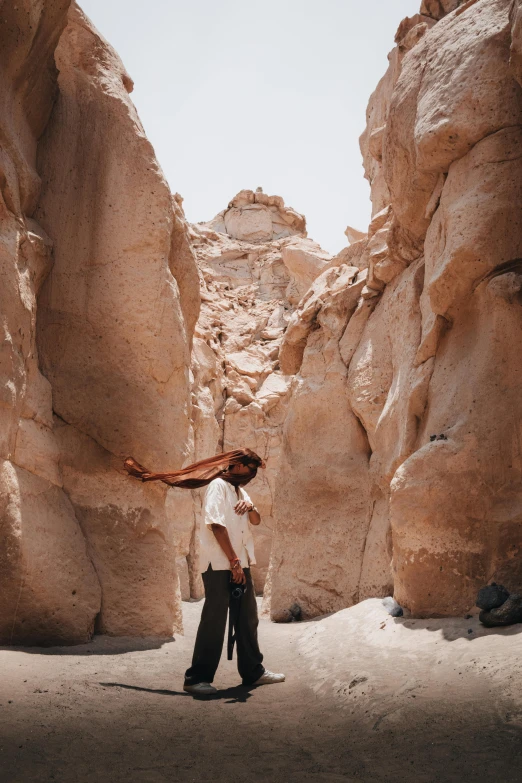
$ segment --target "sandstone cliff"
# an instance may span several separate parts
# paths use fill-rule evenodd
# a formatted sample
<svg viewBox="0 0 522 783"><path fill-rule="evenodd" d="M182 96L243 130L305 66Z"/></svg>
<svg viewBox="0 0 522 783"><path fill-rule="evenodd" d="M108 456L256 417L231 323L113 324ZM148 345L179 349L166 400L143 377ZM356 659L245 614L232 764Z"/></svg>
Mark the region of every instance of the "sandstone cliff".
<svg viewBox="0 0 522 783"><path fill-rule="evenodd" d="M478 587L494 578L516 589L522 586L521 546L520 371L517 349L520 340L521 172L520 3L507 0L424 0L419 14L400 23L387 71L370 100L361 148L372 191L373 217L366 237L350 247L343 264L320 275L291 318L281 349L281 371L296 374L284 429L280 476L274 501L277 528L269 578L272 618L289 619L288 607L297 600L306 616L333 611L369 596L382 595L394 589L397 600L419 616L460 614L473 606Z"/></svg>
<svg viewBox="0 0 522 783"><path fill-rule="evenodd" d="M192 332L200 308L197 272L181 207L173 199L128 95L133 85L116 54L76 6L65 0L25 1L2 8L2 52L1 231L2 387L0 545L0 640L11 642L78 642L89 638L94 628L112 634L169 635L181 625L174 552L179 539L190 534L192 522L191 498L160 486L140 485L121 472L122 458L130 454L159 468L180 466L191 455L189 362Z"/></svg>

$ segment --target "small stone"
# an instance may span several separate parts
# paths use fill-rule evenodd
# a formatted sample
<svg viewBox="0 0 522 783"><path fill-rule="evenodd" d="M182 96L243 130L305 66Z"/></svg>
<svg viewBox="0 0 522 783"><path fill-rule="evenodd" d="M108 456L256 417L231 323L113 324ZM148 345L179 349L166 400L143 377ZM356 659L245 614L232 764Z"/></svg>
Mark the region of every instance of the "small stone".
<svg viewBox="0 0 522 783"><path fill-rule="evenodd" d="M398 603L392 596L386 596L382 601L382 603L388 613L393 617L403 617L403 609Z"/></svg>

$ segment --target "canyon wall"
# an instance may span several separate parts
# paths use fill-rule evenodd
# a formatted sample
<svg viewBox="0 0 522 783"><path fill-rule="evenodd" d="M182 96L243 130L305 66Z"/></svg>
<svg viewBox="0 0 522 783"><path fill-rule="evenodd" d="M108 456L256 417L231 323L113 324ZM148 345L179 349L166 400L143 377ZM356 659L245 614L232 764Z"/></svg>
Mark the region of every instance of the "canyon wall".
<svg viewBox="0 0 522 783"><path fill-rule="evenodd" d="M56 94L56 71L53 53L66 22L68 1L41 4L26 2L2 8L3 22L1 29L2 58L1 179L0 307L2 313L0 435L1 460L0 475L0 640L4 642L52 640L83 641L92 634L101 599L99 582L70 499L64 491L59 462L59 452L53 430L52 395L50 383L39 370L36 340L37 295L52 264L52 241L33 217L41 188L36 163L38 140L47 124Z"/></svg>
<svg viewBox="0 0 522 783"><path fill-rule="evenodd" d="M521 7L510 0L424 0L419 14L400 23L387 71L371 98L361 143L366 175L371 184L373 215L367 236L348 248L339 269L323 272L293 314L281 346L281 371L294 376L284 429L280 475L275 494L276 531L266 597L273 619L289 620L291 604L298 603L304 617L334 611L369 596L384 595L394 589L396 599L418 616L460 614L472 608L478 588L494 578L515 590L522 588L522 488L520 379L522 229L521 224Z"/></svg>
<svg viewBox="0 0 522 783"><path fill-rule="evenodd" d="M247 445L268 461L249 490L264 519L255 533L258 562L253 575L271 618L281 621L335 611L368 597L390 594L417 616L458 614L470 610L478 588L492 579L522 590L520 391L522 370L516 349L521 331L522 0L423 0L419 13L400 23L386 73L370 99L361 148L374 208L366 234L347 228L348 246L333 258L307 236L305 217L261 189L241 191L213 221L188 225L180 196L171 194L129 97L133 84L117 55L71 0L22 0L2 10L0 88L3 100L0 143L1 394L0 399L0 643L73 643L87 640L95 630L111 634L168 636L181 629L181 597L201 597L197 537L202 495L135 481L122 472L122 458L131 455L154 470L172 469L220 450Z"/></svg>
<svg viewBox="0 0 522 783"><path fill-rule="evenodd" d="M175 565L176 550L188 546L193 530L191 495L162 485L141 485L122 472L122 459L130 454L157 469L179 467L192 456L189 362L193 329L200 309L198 277L187 225L178 201L173 199L128 95L133 84L116 54L77 7L65 0L25 1L3 9L1 86L3 98L1 150L1 267L2 349L0 557L0 638L2 642L44 643L85 641L96 630L112 634L169 636L181 627L181 603Z"/></svg>

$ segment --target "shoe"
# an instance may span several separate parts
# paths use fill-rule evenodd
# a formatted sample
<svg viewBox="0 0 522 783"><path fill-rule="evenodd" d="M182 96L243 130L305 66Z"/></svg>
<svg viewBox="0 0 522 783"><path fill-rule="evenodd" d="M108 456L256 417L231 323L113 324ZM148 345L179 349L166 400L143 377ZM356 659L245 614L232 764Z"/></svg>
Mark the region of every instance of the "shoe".
<svg viewBox="0 0 522 783"><path fill-rule="evenodd" d="M273 684L283 682L285 681L285 675L281 673L275 673L265 670L262 676L256 681L252 684L254 685Z"/></svg>
<svg viewBox="0 0 522 783"><path fill-rule="evenodd" d="M201 682L193 685L184 685L183 690L189 693L196 695L212 695L218 692L216 688L209 683Z"/></svg>

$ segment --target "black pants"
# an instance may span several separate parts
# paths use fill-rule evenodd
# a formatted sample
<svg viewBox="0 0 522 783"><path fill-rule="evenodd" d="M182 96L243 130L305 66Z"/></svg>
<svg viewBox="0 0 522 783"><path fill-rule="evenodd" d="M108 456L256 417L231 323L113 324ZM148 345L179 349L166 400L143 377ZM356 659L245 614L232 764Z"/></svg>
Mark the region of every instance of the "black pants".
<svg viewBox="0 0 522 783"><path fill-rule="evenodd" d="M230 570L213 570L210 565L208 570L202 574L205 591L205 600L196 639L192 665L185 673L185 685L192 685L202 682L212 683L219 664L224 641L230 597ZM250 569L246 568L247 590L240 600L240 606L236 632L237 658L238 670L244 685L253 684L265 671L262 665L263 656L259 649L257 635L258 619L256 599Z"/></svg>

